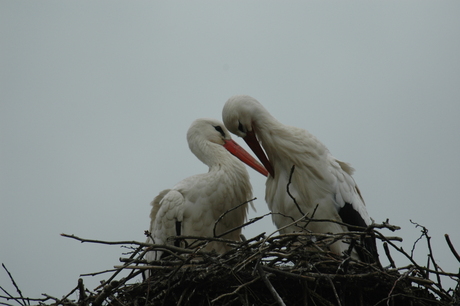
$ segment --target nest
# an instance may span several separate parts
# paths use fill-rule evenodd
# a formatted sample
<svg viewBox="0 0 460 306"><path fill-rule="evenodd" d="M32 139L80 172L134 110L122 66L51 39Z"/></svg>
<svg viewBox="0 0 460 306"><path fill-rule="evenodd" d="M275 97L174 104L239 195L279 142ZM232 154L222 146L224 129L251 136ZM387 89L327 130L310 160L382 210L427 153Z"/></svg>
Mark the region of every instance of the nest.
<svg viewBox="0 0 460 306"><path fill-rule="evenodd" d="M422 235L428 243L432 268L419 265L412 256L394 243L402 238L384 236L379 232L383 228L393 230L398 228L386 223L372 226L362 231L333 234L296 233L279 235L261 235L238 242L217 238L189 237L176 237L177 240L196 241L185 248L168 245L159 245L130 241L110 242L84 239L71 235L62 235L83 242L123 245L130 248L129 257L119 259L122 263L113 270L94 273L111 273L110 277L92 292L86 289L81 278L73 290L61 299L46 295L40 299L24 298L17 287L20 297L14 297L10 294L0 297L8 301L0 304L9 305L12 299L21 305L30 305L30 301L44 305L92 306L105 305L269 305L460 305L460 288L459 273L445 273L434 261L427 229L422 226ZM339 256L328 251L328 246L338 240L355 241L370 236L383 243L385 255L390 263L388 267L381 267L378 261L374 263L366 263L354 260L349 256ZM224 254L203 251L204 246L213 241L226 242L234 248ZM147 263L143 258L148 250L160 250L166 254L161 260ZM409 265L397 268L392 257L391 252L401 253L410 261ZM445 290L440 280L447 276L456 282L456 288ZM452 252L460 262L460 258L446 234L446 239ZM128 276L116 279L121 271L129 271ZM78 296L78 301L68 298L75 292ZM147 279L140 280L140 275L151 274ZM358 244L349 246L359 248Z"/></svg>

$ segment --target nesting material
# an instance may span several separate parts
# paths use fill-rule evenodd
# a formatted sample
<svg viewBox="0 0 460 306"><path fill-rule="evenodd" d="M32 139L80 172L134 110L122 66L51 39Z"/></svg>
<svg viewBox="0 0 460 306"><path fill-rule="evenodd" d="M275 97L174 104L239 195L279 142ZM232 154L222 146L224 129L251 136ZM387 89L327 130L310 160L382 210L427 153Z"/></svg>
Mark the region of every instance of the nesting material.
<svg viewBox="0 0 460 306"><path fill-rule="evenodd" d="M397 244L401 238L384 236L380 232L383 228L393 230L398 228L385 223L372 226L361 232L330 234L297 233L278 235L261 235L237 242L217 238L187 237L175 238L184 241L196 241L186 247L176 247L172 245L159 245L130 241L110 242L84 239L71 235L62 235L83 242L123 245L131 249L129 258L121 258L122 265L116 265L114 270L92 274L109 273L110 277L93 291L86 289L81 278L76 287L67 295L60 299L48 296L38 299L11 296L4 304L12 306L11 300L26 306L25 301L35 301L42 305L96 306L101 305L245 305L460 305L459 274L444 272L435 262L427 230L420 236L426 238L430 252L431 268L419 264ZM381 261L390 262L390 267L381 267L379 262L371 264L357 261L348 256L339 256L328 251L328 245L340 239L355 241L366 236L373 236L384 246L385 254L380 254ZM233 247L225 255L202 251L207 244L216 240L227 243ZM148 250L161 250L167 255L158 261L148 263L142 258ZM397 267L391 256L399 252L411 263L403 267ZM456 281L456 288L444 289L441 281L444 277ZM447 236L445 237L454 256L458 255ZM118 278L121 271L129 271L128 277ZM143 281L141 277L149 269L151 276ZM75 292L78 300L69 299ZM352 247L359 247L359 243L353 243Z"/></svg>

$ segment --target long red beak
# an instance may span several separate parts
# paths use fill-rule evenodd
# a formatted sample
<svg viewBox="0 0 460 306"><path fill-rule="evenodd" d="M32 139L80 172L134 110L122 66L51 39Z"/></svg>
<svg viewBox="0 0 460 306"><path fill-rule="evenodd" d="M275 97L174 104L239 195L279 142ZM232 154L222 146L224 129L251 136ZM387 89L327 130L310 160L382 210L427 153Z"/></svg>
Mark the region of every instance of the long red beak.
<svg viewBox="0 0 460 306"><path fill-rule="evenodd" d="M265 153L261 147L254 132L255 131L248 131L245 137L243 138L248 145L256 155L268 171L273 178L274 178L274 170Z"/></svg>
<svg viewBox="0 0 460 306"><path fill-rule="evenodd" d="M253 157L233 140L225 140L225 142L224 146L228 151L239 159L246 164L263 175L267 177L269 173L265 167L261 164Z"/></svg>

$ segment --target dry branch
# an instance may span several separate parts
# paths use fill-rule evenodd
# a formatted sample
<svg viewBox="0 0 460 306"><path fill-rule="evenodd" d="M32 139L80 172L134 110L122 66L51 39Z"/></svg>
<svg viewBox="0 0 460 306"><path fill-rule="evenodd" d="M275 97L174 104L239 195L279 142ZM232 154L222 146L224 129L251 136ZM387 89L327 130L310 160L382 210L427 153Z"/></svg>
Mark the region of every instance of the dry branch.
<svg viewBox="0 0 460 306"><path fill-rule="evenodd" d="M448 234L445 234L445 238L448 245L452 253L457 260L458 261L460 262L460 256L457 252L452 243Z"/></svg>

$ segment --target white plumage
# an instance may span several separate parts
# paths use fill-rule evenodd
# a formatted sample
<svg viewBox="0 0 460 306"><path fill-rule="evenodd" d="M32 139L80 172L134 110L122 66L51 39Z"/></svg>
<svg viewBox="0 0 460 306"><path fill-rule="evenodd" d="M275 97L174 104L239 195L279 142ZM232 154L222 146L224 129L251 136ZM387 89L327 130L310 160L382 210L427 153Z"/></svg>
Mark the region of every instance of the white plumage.
<svg viewBox="0 0 460 306"><path fill-rule="evenodd" d="M264 167L232 140L229 132L221 122L211 119L198 119L192 123L187 134L187 138L190 149L202 162L209 166L209 172L192 176L183 180L171 189L163 190L152 202L150 231L151 235L146 241L150 243L171 245L175 242L167 238L180 235L210 237L214 236L213 229L218 218L227 211L251 199L252 193L248 173L243 163L234 156L236 156L252 167L263 174L268 175ZM247 212L247 203L228 213L217 223L215 235L219 235L244 223ZM214 242L207 245L207 250L213 249L220 253L224 252L230 248L224 243ZM221 237L228 239L239 241L241 228ZM161 258L162 252L151 251L146 254L147 261L157 260Z"/></svg>
<svg viewBox="0 0 460 306"><path fill-rule="evenodd" d="M308 132L302 129L285 125L276 120L258 101L249 96L232 96L226 103L223 109L223 120L229 131L243 138L265 166L270 173L266 183L266 202L273 213L273 221L282 234L303 230L295 225L289 225L294 220L301 218L303 213L311 217L314 213L314 219L328 219L351 224L347 227L333 222L309 222L307 229L313 232L322 233L337 233L368 226L373 222L368 214L359 190L352 176L354 170L350 165L334 158L325 146L318 139ZM349 245L340 240L331 246L331 250L337 254L341 254L348 249ZM363 243L372 254L376 254L375 240L368 238ZM289 190L291 194L298 204L298 208L287 191L291 170L295 166ZM354 252L353 257L359 256Z"/></svg>

